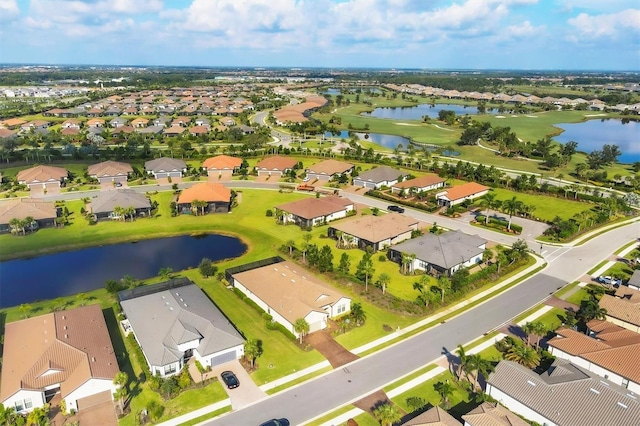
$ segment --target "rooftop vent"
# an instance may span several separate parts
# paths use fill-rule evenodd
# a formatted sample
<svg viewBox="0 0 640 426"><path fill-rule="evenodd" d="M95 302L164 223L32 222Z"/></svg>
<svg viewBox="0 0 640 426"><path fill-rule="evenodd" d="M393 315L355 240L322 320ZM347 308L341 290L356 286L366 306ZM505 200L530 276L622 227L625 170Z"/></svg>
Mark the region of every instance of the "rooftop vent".
<svg viewBox="0 0 640 426"><path fill-rule="evenodd" d="M188 306L185 302L184 307L188 307Z"/></svg>
<svg viewBox="0 0 640 426"><path fill-rule="evenodd" d="M527 380L527 383L532 386L536 386L537 385L533 382L529 380Z"/></svg>
<svg viewBox="0 0 640 426"><path fill-rule="evenodd" d="M593 388L590 388L590 392L591 391L594 393L599 395L600 393L601 392Z"/></svg>
<svg viewBox="0 0 640 426"><path fill-rule="evenodd" d="M169 307L170 310L173 311L173 307Z"/></svg>
<svg viewBox="0 0 640 426"><path fill-rule="evenodd" d="M64 330L67 330L68 327L65 325L63 327Z"/></svg>
<svg viewBox="0 0 640 426"><path fill-rule="evenodd" d="M631 398L635 400L636 399L635 395L631 394L632 393L627 393L626 395Z"/></svg>
<svg viewBox="0 0 640 426"><path fill-rule="evenodd" d="M617 402L617 404L621 407L625 409L629 408L628 407L627 405L621 402Z"/></svg>
<svg viewBox="0 0 640 426"><path fill-rule="evenodd" d="M92 362L96 362L96 358L94 357L92 357Z"/></svg>
<svg viewBox="0 0 640 426"><path fill-rule="evenodd" d="M607 382L600 380L600 383L606 386L610 386L609 385Z"/></svg>
<svg viewBox="0 0 640 426"><path fill-rule="evenodd" d="M69 339L67 338L69 337L68 334L65 334L65 338Z"/></svg>
<svg viewBox="0 0 640 426"><path fill-rule="evenodd" d="M178 299L182 302L184 302L183 298Z"/></svg>

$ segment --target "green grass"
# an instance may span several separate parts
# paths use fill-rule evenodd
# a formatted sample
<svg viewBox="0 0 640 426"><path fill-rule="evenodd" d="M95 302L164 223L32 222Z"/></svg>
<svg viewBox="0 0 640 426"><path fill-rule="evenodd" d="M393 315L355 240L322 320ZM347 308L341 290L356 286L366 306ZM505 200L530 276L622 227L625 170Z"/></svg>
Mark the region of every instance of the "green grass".
<svg viewBox="0 0 640 426"><path fill-rule="evenodd" d="M569 199L559 198L535 194L527 194L501 188L494 188L490 191L496 194L496 199L503 201L510 199L514 197L526 205L535 206L535 209L531 215L543 221L551 221L558 216L565 220L569 219L580 212L590 210L592 206L586 203Z"/></svg>

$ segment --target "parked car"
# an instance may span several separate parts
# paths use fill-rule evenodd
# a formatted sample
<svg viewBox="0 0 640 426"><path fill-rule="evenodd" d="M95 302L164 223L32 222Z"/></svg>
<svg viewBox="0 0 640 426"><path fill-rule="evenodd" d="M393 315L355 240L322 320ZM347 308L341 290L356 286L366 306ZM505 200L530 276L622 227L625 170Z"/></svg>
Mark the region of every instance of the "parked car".
<svg viewBox="0 0 640 426"><path fill-rule="evenodd" d="M404 208L394 205L389 205L387 208L388 211L391 211L400 213L404 213Z"/></svg>
<svg viewBox="0 0 640 426"><path fill-rule="evenodd" d="M225 371L221 373L221 377L224 382L228 388L229 389L233 389L238 387L239 385L239 381L236 376L232 371Z"/></svg>
<svg viewBox="0 0 640 426"><path fill-rule="evenodd" d="M290 422L285 418L280 418L282 419L272 419L261 424L259 425L262 426L289 426Z"/></svg>
<svg viewBox="0 0 640 426"><path fill-rule="evenodd" d="M609 276L601 276L597 278L597 282L604 284L614 286L618 286L622 283L620 279Z"/></svg>

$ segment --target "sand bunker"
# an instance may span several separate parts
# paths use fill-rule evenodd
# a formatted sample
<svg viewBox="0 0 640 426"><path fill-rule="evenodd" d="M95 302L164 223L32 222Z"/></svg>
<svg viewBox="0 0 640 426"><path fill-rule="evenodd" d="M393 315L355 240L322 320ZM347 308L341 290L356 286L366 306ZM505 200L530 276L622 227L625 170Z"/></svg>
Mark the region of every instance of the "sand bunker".
<svg viewBox="0 0 640 426"><path fill-rule="evenodd" d="M393 124L404 126L417 126L417 124L404 123L400 123L398 122Z"/></svg>

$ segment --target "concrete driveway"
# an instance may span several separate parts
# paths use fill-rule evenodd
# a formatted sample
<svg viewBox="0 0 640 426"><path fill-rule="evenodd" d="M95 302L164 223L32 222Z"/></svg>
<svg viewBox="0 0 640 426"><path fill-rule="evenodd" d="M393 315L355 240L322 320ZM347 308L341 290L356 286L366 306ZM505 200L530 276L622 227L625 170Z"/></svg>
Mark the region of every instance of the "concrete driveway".
<svg viewBox="0 0 640 426"><path fill-rule="evenodd" d="M212 372L218 379L227 393L231 401L232 409L237 410L266 398L267 395L255 384L247 372L237 359L214 367L212 368ZM226 370L232 371L238 378L240 385L234 389L228 389L219 375Z"/></svg>

